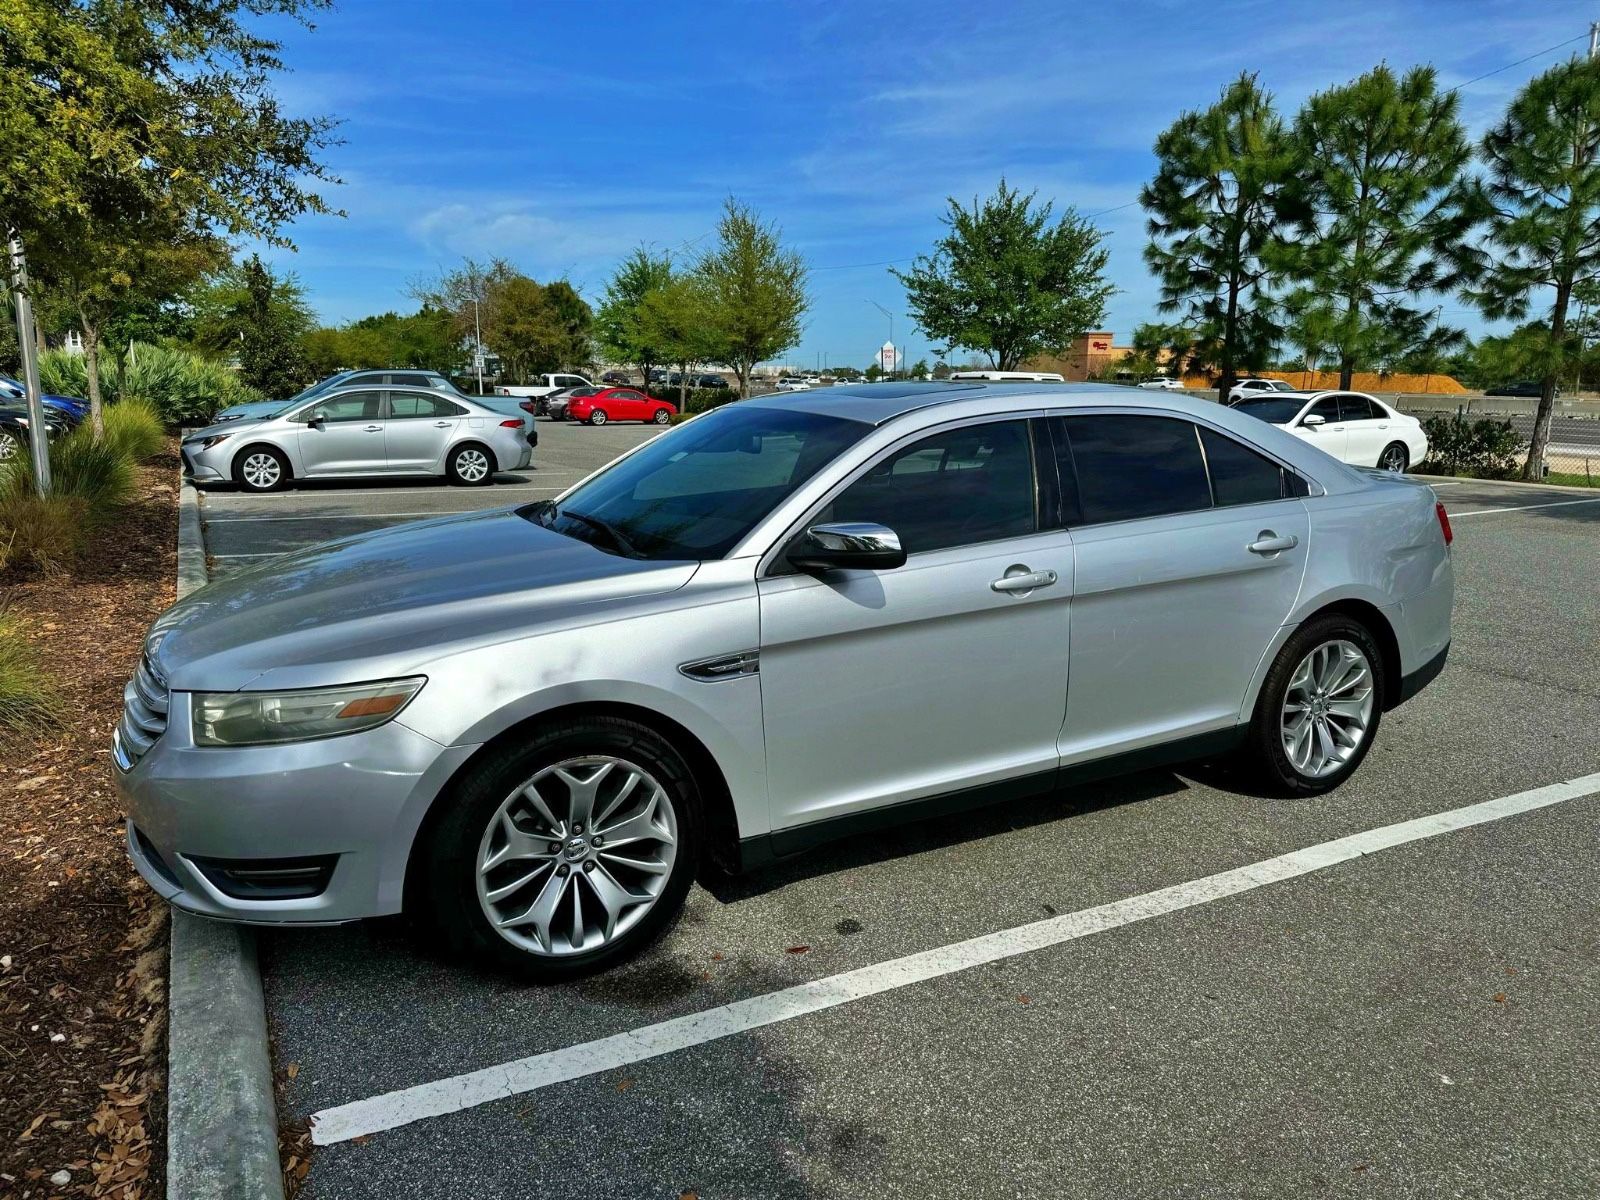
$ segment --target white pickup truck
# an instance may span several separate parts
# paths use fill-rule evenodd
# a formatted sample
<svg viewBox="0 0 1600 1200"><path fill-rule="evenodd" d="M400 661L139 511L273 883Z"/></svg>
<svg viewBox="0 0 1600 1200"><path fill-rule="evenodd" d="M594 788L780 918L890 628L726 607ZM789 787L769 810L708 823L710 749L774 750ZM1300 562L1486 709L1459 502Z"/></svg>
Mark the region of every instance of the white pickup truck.
<svg viewBox="0 0 1600 1200"><path fill-rule="evenodd" d="M593 386L590 381L578 375L558 373L548 373L537 376L538 383L525 385L498 385L493 388L494 395L530 398L541 397L565 388Z"/></svg>

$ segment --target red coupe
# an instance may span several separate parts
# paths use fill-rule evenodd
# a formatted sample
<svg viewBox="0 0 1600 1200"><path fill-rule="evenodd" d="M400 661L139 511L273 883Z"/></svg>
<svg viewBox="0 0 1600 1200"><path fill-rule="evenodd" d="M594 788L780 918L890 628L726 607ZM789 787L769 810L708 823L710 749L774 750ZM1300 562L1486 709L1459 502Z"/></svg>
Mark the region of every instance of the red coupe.
<svg viewBox="0 0 1600 1200"><path fill-rule="evenodd" d="M676 406L633 388L614 387L597 390L591 395L573 394L567 407L567 419L575 421L585 421L592 425L601 425L611 421L640 421L666 425L677 411Z"/></svg>

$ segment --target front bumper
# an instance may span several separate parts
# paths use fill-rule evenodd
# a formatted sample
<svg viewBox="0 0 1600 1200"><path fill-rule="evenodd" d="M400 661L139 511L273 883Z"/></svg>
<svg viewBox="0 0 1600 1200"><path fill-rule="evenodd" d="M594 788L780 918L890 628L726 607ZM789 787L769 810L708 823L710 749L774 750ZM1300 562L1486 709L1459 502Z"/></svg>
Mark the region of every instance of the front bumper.
<svg viewBox="0 0 1600 1200"><path fill-rule="evenodd" d="M127 819L128 851L135 866L151 887L175 906L202 916L264 924L340 922L401 911L410 846L430 803L476 747L443 747L395 721L364 733L288 745L232 748L197 748L185 735L188 717L187 693L173 693L169 727L142 758L114 776ZM240 876L270 876L274 869L315 865L283 876L312 880L313 893L273 899L258 886L240 886Z"/></svg>
<svg viewBox="0 0 1600 1200"><path fill-rule="evenodd" d="M184 445L181 449L183 465L183 474L190 479L201 482L225 481L228 477L220 467L208 459L206 453Z"/></svg>

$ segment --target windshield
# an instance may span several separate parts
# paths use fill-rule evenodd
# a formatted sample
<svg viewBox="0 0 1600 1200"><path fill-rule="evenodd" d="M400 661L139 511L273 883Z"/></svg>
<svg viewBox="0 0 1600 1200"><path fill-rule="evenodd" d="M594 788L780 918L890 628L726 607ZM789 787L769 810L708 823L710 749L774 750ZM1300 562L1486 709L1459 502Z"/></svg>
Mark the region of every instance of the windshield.
<svg viewBox="0 0 1600 1200"><path fill-rule="evenodd" d="M544 500L517 510L525 518L613 553L648 559L701 560L721 558L795 490L873 428L864 422L791 410L733 405L716 409L657 438L566 496L558 506Z"/></svg>
<svg viewBox="0 0 1600 1200"><path fill-rule="evenodd" d="M1296 416L1304 405L1306 400L1302 397L1266 397L1245 398L1232 406L1238 411L1246 413L1267 422L1279 425L1286 424Z"/></svg>

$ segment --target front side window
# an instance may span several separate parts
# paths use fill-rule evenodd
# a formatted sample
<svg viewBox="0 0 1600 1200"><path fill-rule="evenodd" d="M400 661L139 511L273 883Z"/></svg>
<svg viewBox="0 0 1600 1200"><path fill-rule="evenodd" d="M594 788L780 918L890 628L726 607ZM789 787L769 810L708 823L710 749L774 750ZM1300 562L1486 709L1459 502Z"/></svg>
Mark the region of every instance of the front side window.
<svg viewBox="0 0 1600 1200"><path fill-rule="evenodd" d="M343 393L321 402L299 415L303 421L320 420L329 424L357 421L374 421L379 419L381 414L381 393L373 391Z"/></svg>
<svg viewBox="0 0 1600 1200"><path fill-rule="evenodd" d="M1084 415L1063 419L1084 524L1091 524L1173 514L1211 508L1211 492L1195 426L1181 419L1132 415Z"/></svg>
<svg viewBox="0 0 1600 1200"><path fill-rule="evenodd" d="M1310 416L1314 415L1322 417L1326 423L1332 424L1341 420L1340 403L1337 397L1324 397L1316 402L1305 415Z"/></svg>
<svg viewBox="0 0 1600 1200"><path fill-rule="evenodd" d="M883 459L839 494L814 522L872 522L896 531L906 552L911 554L1031 534L1036 530L1033 455L1026 421L990 422L941 431Z"/></svg>
<svg viewBox="0 0 1600 1200"><path fill-rule="evenodd" d="M724 557L767 515L821 469L873 429L865 422L798 411L735 405L725 406L669 431L578 487L557 506L544 500L518 510L526 519L612 552L646 559L703 560Z"/></svg>

